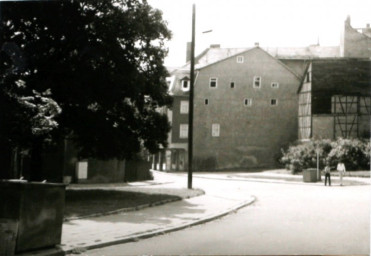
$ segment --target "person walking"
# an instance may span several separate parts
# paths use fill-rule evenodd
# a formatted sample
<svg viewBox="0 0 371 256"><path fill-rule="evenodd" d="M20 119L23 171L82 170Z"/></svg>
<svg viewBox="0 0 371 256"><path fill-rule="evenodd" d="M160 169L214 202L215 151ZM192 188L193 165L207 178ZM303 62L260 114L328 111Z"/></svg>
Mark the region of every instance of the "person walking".
<svg viewBox="0 0 371 256"><path fill-rule="evenodd" d="M337 171L339 172L340 180L340 186L343 186L343 175L346 171L346 170L345 166L343 162L339 162L337 166Z"/></svg>
<svg viewBox="0 0 371 256"><path fill-rule="evenodd" d="M330 173L331 169L329 165L327 164L325 167L324 171L325 177L325 186L327 186L327 180L329 184L330 187L331 185L331 175Z"/></svg>

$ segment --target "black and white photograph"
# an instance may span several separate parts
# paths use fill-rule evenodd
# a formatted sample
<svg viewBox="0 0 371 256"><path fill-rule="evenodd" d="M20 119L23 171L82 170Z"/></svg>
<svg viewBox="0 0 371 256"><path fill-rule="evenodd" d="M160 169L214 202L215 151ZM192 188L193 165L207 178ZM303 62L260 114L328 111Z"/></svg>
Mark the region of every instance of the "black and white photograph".
<svg viewBox="0 0 371 256"><path fill-rule="evenodd" d="M371 0L25 0L0 0L0 256L69 256L176 255L370 255L371 186Z"/></svg>

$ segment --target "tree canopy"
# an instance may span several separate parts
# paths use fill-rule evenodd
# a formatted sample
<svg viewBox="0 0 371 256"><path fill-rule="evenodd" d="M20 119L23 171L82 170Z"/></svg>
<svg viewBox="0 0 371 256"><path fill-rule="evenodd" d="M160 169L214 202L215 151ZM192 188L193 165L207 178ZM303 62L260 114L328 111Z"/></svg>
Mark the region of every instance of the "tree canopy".
<svg viewBox="0 0 371 256"><path fill-rule="evenodd" d="M124 159L140 151L142 146L155 153L161 145L166 146L167 136L170 126L166 116L157 111L160 107L171 105L172 99L167 92L166 78L168 74L163 62L167 52L164 43L172 37L160 11L152 8L145 0L115 0L105 1L85 0L69 1L13 1L0 3L1 18L0 29L0 47L1 51L0 68L0 142L25 148L31 145L36 137L54 140L65 137L72 139L79 151L80 157L93 157L101 159L117 158Z"/></svg>

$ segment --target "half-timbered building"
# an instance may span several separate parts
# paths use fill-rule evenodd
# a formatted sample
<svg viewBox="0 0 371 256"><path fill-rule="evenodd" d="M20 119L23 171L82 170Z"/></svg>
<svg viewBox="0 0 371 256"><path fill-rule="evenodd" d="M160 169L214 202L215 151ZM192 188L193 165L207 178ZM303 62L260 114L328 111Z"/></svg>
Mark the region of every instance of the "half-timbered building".
<svg viewBox="0 0 371 256"><path fill-rule="evenodd" d="M371 92L371 61L367 59L354 59L343 58L339 59L329 59L313 60L309 63L301 84L299 89L298 128L299 140L319 139L323 138L334 139L338 137L349 138L370 138Z"/></svg>

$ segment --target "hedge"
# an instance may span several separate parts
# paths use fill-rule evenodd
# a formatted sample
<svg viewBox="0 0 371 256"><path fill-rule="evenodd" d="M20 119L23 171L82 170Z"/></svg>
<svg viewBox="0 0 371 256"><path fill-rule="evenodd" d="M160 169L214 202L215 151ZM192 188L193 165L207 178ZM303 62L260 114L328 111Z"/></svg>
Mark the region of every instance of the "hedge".
<svg viewBox="0 0 371 256"><path fill-rule="evenodd" d="M342 162L346 165L347 171L353 171L363 169L370 169L370 141L355 139L346 139L340 138L334 141L326 139L322 140L312 140L307 142L299 143L291 146L285 151L282 150L282 157L280 158L280 162L293 173L301 172L303 169L312 168L316 168L317 164L317 150L319 155L319 166L322 170L327 162L332 167L330 168L335 169L338 162Z"/></svg>

